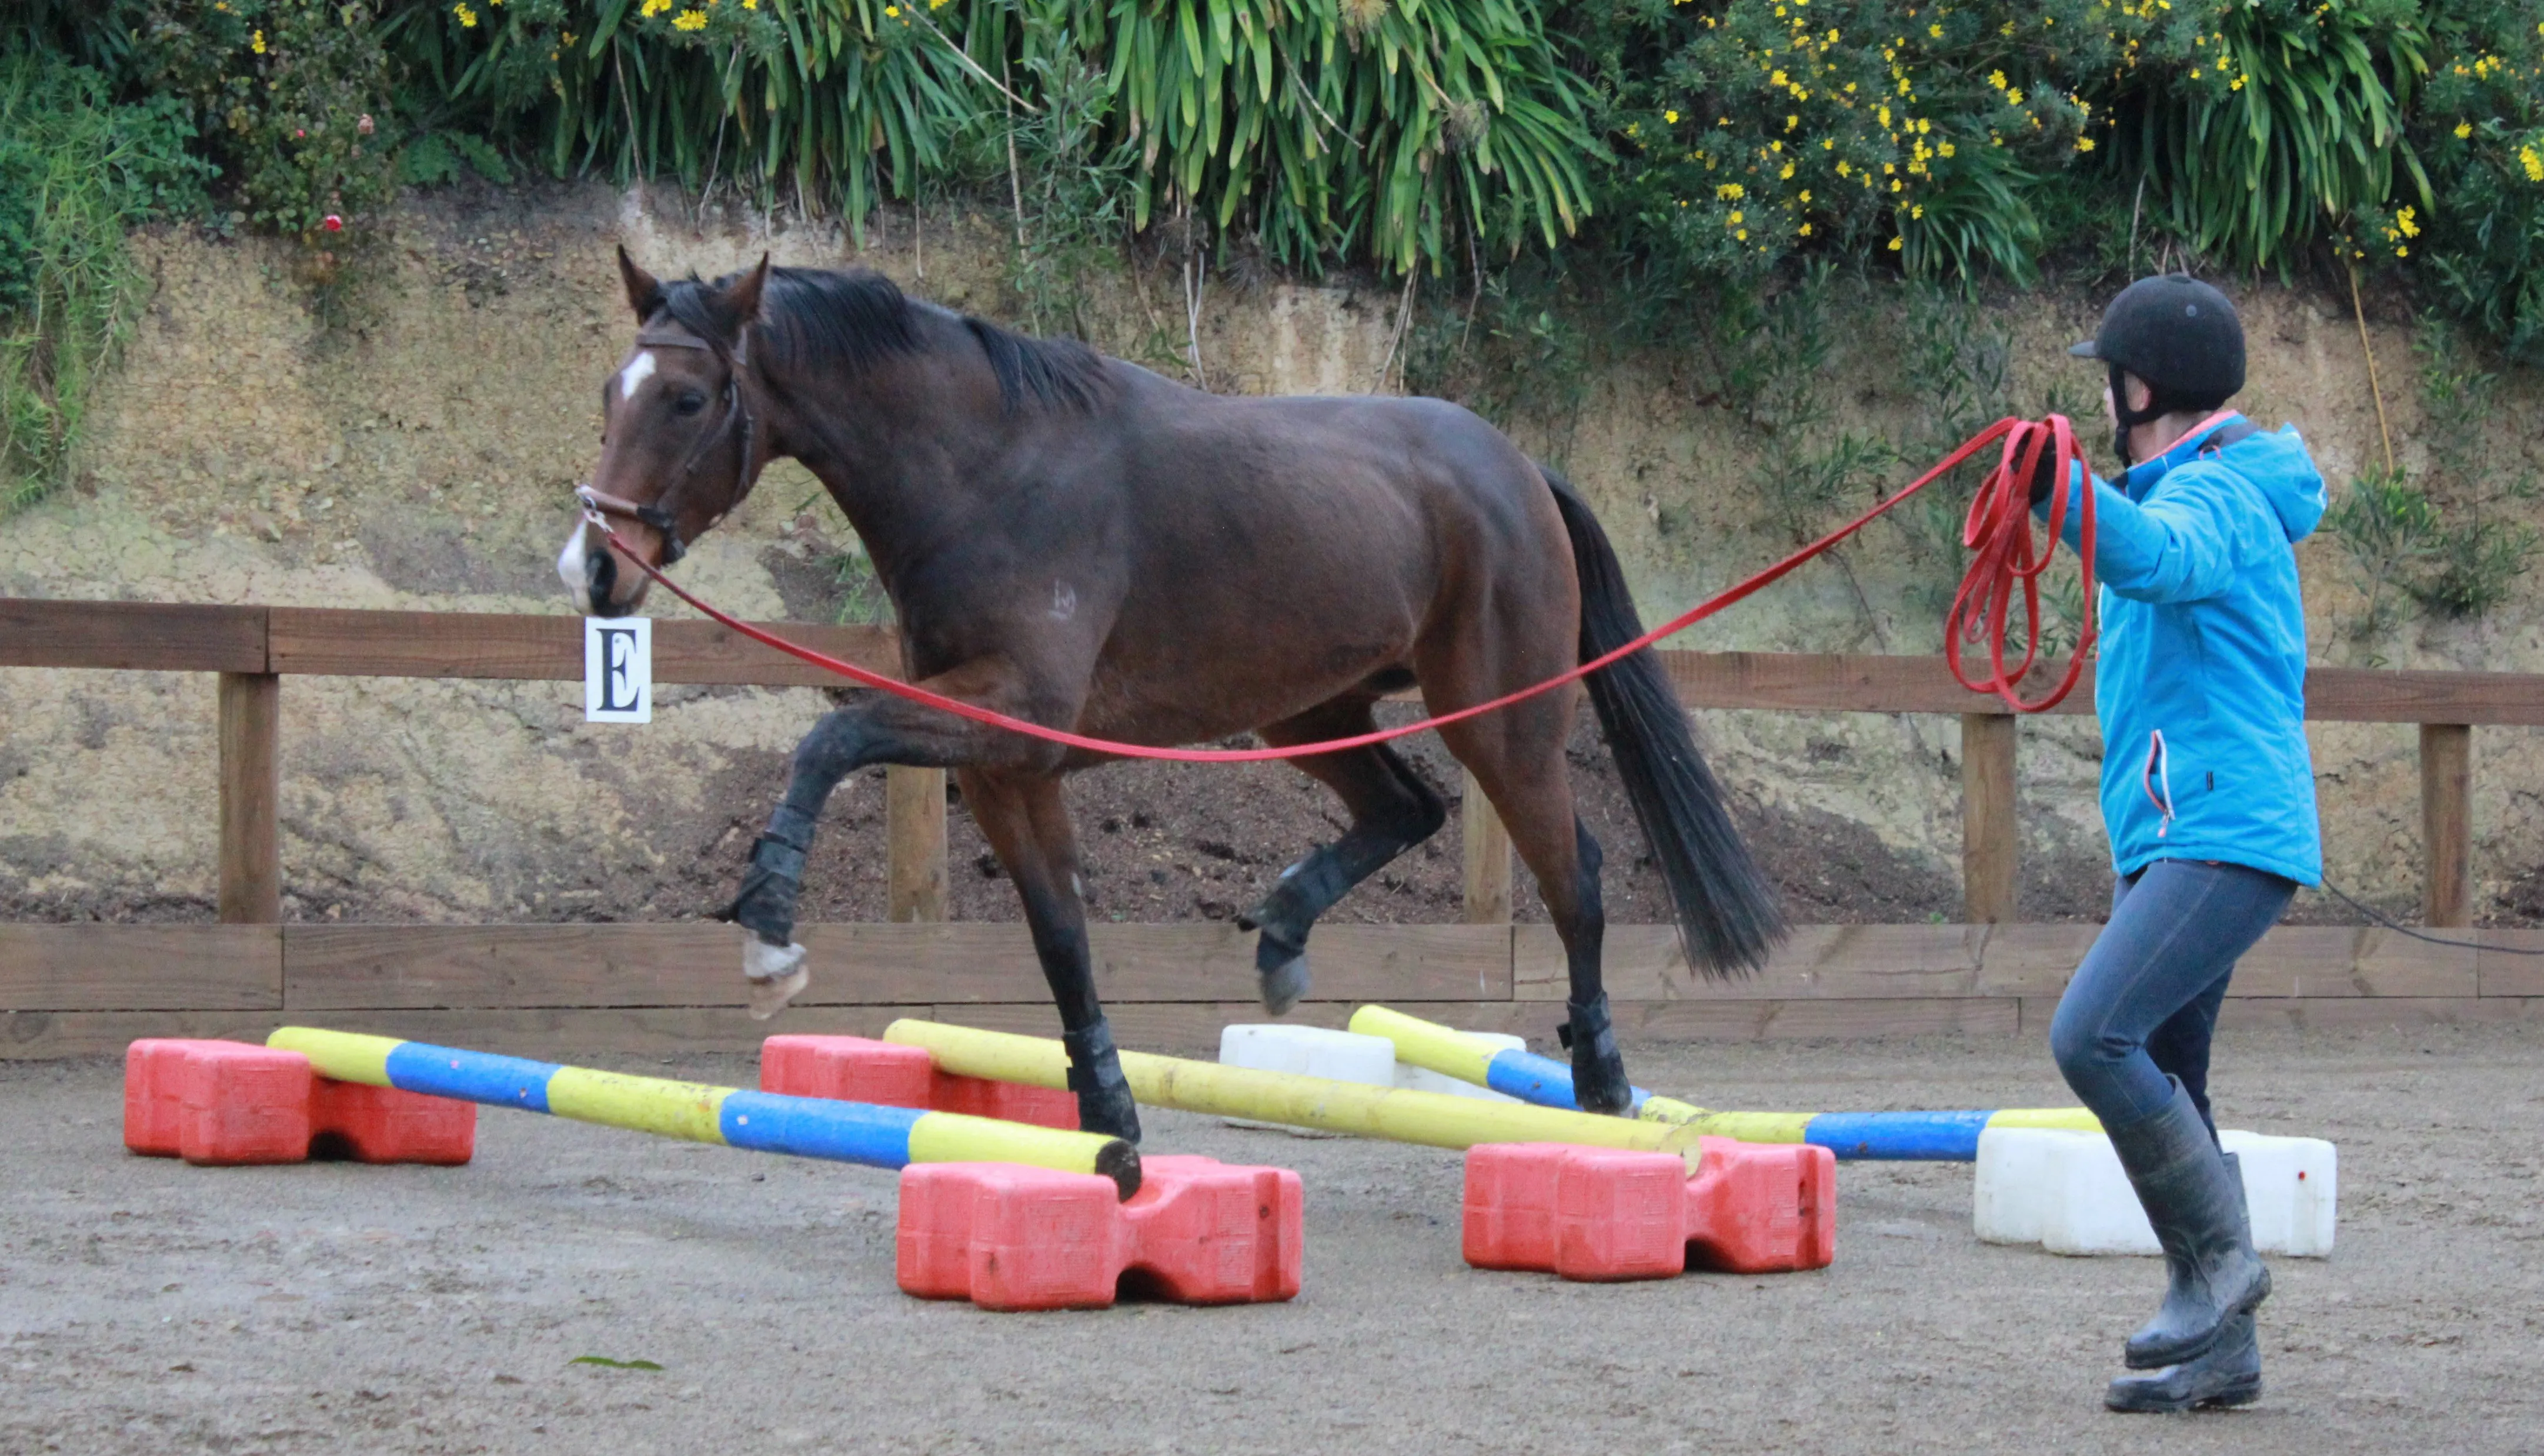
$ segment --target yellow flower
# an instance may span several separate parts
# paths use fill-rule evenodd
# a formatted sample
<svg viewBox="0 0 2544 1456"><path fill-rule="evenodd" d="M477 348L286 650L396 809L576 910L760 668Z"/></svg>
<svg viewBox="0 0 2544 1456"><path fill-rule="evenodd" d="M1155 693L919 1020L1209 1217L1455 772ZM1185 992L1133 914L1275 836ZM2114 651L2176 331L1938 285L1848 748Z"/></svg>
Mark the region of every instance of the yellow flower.
<svg viewBox="0 0 2544 1456"><path fill-rule="evenodd" d="M2008 88L2007 93L2007 100L2012 104L2019 106L2023 103L2024 94L2020 88Z"/></svg>
<svg viewBox="0 0 2544 1456"><path fill-rule="evenodd" d="M645 0L640 9L640 18L650 19L670 10L674 0Z"/></svg>
<svg viewBox="0 0 2544 1456"><path fill-rule="evenodd" d="M2009 85L2007 79L2002 69L1992 70L1987 78L1990 84L1996 89L2003 90Z"/></svg>
<svg viewBox="0 0 2544 1456"><path fill-rule="evenodd" d="M2089 152L2095 149L2096 143L2092 137L2080 137L2076 143L2078 152Z"/></svg>
<svg viewBox="0 0 2544 1456"><path fill-rule="evenodd" d="M1663 115L1666 122L1674 124L1680 120L1680 114L1674 110L1667 110ZM932 0L932 3L942 3L942 0Z"/></svg>
<svg viewBox="0 0 2544 1456"><path fill-rule="evenodd" d="M1739 241L1745 242L1748 235L1746 228L1735 230L1735 239Z"/></svg>
<svg viewBox="0 0 2544 1456"><path fill-rule="evenodd" d="M2420 231L2416 221L2416 209L2407 205L2397 213L2397 224L2404 237L2417 237Z"/></svg>
<svg viewBox="0 0 2544 1456"><path fill-rule="evenodd" d="M1903 241L1900 237L1894 236L1890 241L1888 245L1888 251L1901 251L1903 248Z"/></svg>
<svg viewBox="0 0 2544 1456"><path fill-rule="evenodd" d="M267 53L268 47L261 29L253 33L251 44L253 52L260 54ZM459 9L462 15L466 17L466 8L463 4ZM473 25L473 18L465 18L464 24Z"/></svg>
<svg viewBox="0 0 2544 1456"><path fill-rule="evenodd" d="M464 28L474 28L477 23L477 15L467 4L463 3L454 4L454 13Z"/></svg>
<svg viewBox="0 0 2544 1456"><path fill-rule="evenodd" d="M690 32L701 30L707 25L707 18L703 11L692 9L683 11L675 17L673 24L676 30Z"/></svg>
<svg viewBox="0 0 2544 1456"><path fill-rule="evenodd" d="M1719 199L1726 201L1740 201L1744 196L1744 189L1740 183L1726 183L1717 188L1716 192Z"/></svg>
<svg viewBox="0 0 2544 1456"><path fill-rule="evenodd" d="M2521 164L2530 181L2544 182L2544 155L2540 155L2535 147L2531 144L2521 148L2518 155Z"/></svg>
<svg viewBox="0 0 2544 1456"><path fill-rule="evenodd" d="M1777 68L1772 74L1770 78L1772 85L1782 89L1789 84L1786 71Z"/></svg>
<svg viewBox="0 0 2544 1456"><path fill-rule="evenodd" d="M1727 223L1734 225L1738 225L1746 219L1743 210L1735 209L1728 214Z"/></svg>
<svg viewBox="0 0 2544 1456"><path fill-rule="evenodd" d="M2395 250L2395 254L2398 258L2408 256L2409 250L2407 246L2398 246Z"/></svg>
<svg viewBox="0 0 2544 1456"><path fill-rule="evenodd" d="M1923 208L1922 204L1915 204L1912 208L1911 216L1912 220L1921 219L1923 214Z"/></svg>
<svg viewBox="0 0 2544 1456"><path fill-rule="evenodd" d="M1949 158L1954 155L1954 144L1948 140L1938 144L1936 150L1939 157Z"/></svg>
<svg viewBox="0 0 2544 1456"><path fill-rule="evenodd" d="M1929 29L1929 34L1931 38L1939 40L1943 38L1944 32L1943 27L1939 24L1932 24Z"/></svg>
<svg viewBox="0 0 2544 1456"><path fill-rule="evenodd" d="M1813 229L1812 224L1805 222L1797 228L1797 235L1806 237L1811 235Z"/></svg>
<svg viewBox="0 0 2544 1456"><path fill-rule="evenodd" d="M2472 129L2470 121L2460 121L2452 133L2459 139L2464 139L2470 136Z"/></svg>
<svg viewBox="0 0 2544 1456"><path fill-rule="evenodd" d="M1887 128L1891 122L1891 112L1887 104L1876 108L1876 117L1880 124Z"/></svg>
<svg viewBox="0 0 2544 1456"><path fill-rule="evenodd" d="M1838 163L1836 170L1838 175L1842 177L1850 175L1850 164L1843 160Z"/></svg>
<svg viewBox="0 0 2544 1456"><path fill-rule="evenodd" d="M1798 200L1801 203L1808 204L1812 200L1812 195L1810 191L1806 189L1798 193Z"/></svg>

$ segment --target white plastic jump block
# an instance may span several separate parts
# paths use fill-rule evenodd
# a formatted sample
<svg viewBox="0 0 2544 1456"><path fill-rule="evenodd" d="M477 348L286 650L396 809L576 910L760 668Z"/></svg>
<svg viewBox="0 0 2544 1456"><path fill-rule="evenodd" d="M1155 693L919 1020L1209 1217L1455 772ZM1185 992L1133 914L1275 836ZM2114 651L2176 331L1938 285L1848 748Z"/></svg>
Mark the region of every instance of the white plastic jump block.
<svg viewBox="0 0 2544 1456"><path fill-rule="evenodd" d="M1395 1060L1394 1044L1387 1038L1325 1028L1276 1023L1247 1023L1224 1027L1219 1058L1221 1065L1307 1075L1362 1085L1423 1091L1513 1103L1517 1098ZM1476 1040L1501 1048L1526 1048L1523 1037L1494 1033L1467 1033Z"/></svg>
<svg viewBox="0 0 2544 1456"><path fill-rule="evenodd" d="M1995 1243L2038 1243L2050 1252L2068 1254L2155 1254L2161 1248L2107 1138L2096 1133L2030 1128L1988 1128L1980 1134L1974 1181L1973 1226L1980 1240ZM2335 1244L2338 1185L2335 1145L2322 1139L2269 1136L2230 1129L2220 1131L2220 1146L2239 1157L2256 1247L2265 1254L2326 1257Z"/></svg>

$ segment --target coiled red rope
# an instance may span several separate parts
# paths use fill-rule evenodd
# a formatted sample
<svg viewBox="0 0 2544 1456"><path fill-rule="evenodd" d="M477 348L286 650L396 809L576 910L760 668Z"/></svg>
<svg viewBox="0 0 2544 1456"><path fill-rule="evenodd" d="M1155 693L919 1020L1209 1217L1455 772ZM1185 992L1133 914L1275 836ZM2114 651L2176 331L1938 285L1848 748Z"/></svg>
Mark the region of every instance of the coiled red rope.
<svg viewBox="0 0 2544 1456"><path fill-rule="evenodd" d="M2071 426L2054 414L2043 423L2004 418L1962 444L1926 473L1830 533L1612 651L1548 680L1497 698L1402 725L1339 739L1260 749L1189 749L1131 744L1072 733L984 708L812 650L719 610L674 582L621 541L599 511L587 507L585 515L615 550L679 600L737 633L853 682L992 727L1115 757L1198 763L1258 762L1306 757L1379 744L1496 711L1599 671L1744 600L1828 550L1996 443L2003 442L1999 459L1974 496L1964 529L1964 544L1977 552L1955 599L1947 625L1947 657L1955 680L1975 691L1993 691L2017 712L2039 712L2055 705L2076 683L2093 639L2092 548L2094 526L2091 492L2084 494L2081 520L2086 619L2074 659L2057 688L2039 701L2025 701L2016 689L2037 657L2039 642L2037 578L2048 564L2067 506L2067 491L2055 494L2046 538L2033 541L2027 486L2045 450L2062 481L2075 454ZM2005 662L2007 609L2018 587L2027 609L2027 633L2021 661L2009 670ZM1960 644L1984 639L1990 642L1988 678L1973 681L1960 664Z"/></svg>
<svg viewBox="0 0 2544 1456"><path fill-rule="evenodd" d="M1996 693L2015 713L2044 712L2065 698L2079 680L2098 632L2093 565L2097 533L2093 491L2068 491L2071 462L2077 457L2070 421L2054 413L2042 422L2012 422L1999 465L1982 482L1969 505L1961 543L1975 553L1946 619L1945 657L1955 681L1972 691ZM2078 501L2082 610L2078 639L2061 680L2043 698L2027 701L2018 689L2034 663L2041 647L2039 578L2050 564L2073 494ZM2045 458L2053 483L2045 534L2035 542L2028 500L2029 485ZM2026 612L2022 659L2009 669L2006 658L2012 598L2019 589ZM1963 646L1982 642L1987 650L1988 676L1974 680L1962 662Z"/></svg>

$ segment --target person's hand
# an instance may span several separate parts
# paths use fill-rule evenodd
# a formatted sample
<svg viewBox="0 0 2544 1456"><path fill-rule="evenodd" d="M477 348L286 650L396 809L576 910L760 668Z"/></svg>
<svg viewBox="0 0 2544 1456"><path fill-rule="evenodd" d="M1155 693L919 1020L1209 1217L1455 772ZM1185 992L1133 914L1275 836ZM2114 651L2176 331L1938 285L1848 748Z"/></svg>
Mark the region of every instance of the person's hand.
<svg viewBox="0 0 2544 1456"><path fill-rule="evenodd" d="M2028 486L2028 503L2034 507L2041 505L2051 495L2056 473L2056 450L2044 443L2033 467Z"/></svg>

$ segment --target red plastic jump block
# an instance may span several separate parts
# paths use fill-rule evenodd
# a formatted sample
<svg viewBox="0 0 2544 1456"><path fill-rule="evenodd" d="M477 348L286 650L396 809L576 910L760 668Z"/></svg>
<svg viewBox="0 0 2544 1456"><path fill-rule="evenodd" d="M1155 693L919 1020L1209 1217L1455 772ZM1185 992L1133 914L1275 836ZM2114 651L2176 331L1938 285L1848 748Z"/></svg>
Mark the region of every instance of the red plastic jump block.
<svg viewBox="0 0 2544 1456"><path fill-rule="evenodd" d="M1205 1304L1287 1301L1297 1295L1301 1283L1303 1204L1301 1177L1287 1169L1225 1165L1204 1157L1162 1156L1143 1160L1142 1190L1125 1203L1110 1178L1016 1165L983 1163L913 1165L901 1174L897 1266L900 1288L920 1298L965 1299L994 1311L1109 1307L1126 1279L1174 1303Z"/></svg>
<svg viewBox="0 0 2544 1456"><path fill-rule="evenodd" d="M1065 1091L938 1072L925 1049L852 1036L779 1035L763 1040L759 1089L764 1092L958 1113L1074 1131L1079 1127L1075 1095Z"/></svg>
<svg viewBox="0 0 2544 1456"><path fill-rule="evenodd" d="M1475 1146L1468 1154L1464 1213L1464 1257L1475 1267L1550 1271L1568 1280L1594 1281L1672 1277L1692 1267L1755 1273L1824 1267L1832 1261L1835 1227L1835 1158L1829 1149L1803 1145L1760 1145L1703 1136L1697 1174L1690 1176L1680 1155L1532 1143Z"/></svg>
<svg viewBox="0 0 2544 1456"><path fill-rule="evenodd" d="M316 1150L367 1163L465 1164L472 1158L476 1108L473 1103L320 1078L302 1054L217 1040L142 1039L127 1049L124 1142L135 1154L175 1157L202 1166L267 1165L305 1162Z"/></svg>

